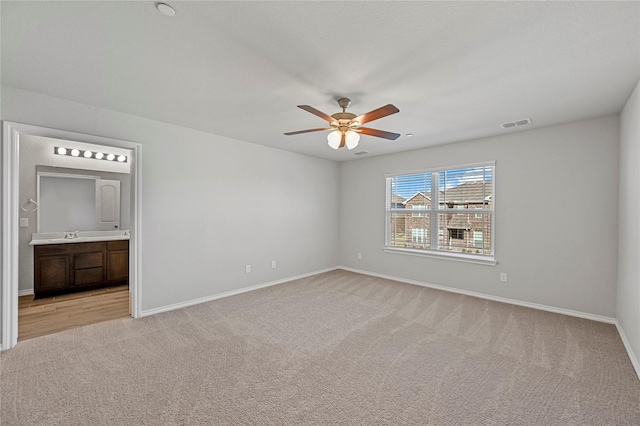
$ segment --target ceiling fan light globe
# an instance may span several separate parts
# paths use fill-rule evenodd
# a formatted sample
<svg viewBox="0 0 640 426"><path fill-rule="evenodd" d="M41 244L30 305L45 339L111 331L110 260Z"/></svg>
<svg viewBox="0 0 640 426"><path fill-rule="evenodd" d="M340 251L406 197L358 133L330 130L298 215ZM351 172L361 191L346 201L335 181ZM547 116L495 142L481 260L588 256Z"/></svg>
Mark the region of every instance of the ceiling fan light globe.
<svg viewBox="0 0 640 426"><path fill-rule="evenodd" d="M337 150L340 146L341 138L341 133L338 131L334 131L330 133L327 135L328 145L332 148Z"/></svg>
<svg viewBox="0 0 640 426"><path fill-rule="evenodd" d="M360 135L357 133L352 131L348 131L347 133L346 131L346 147L350 150L358 146Z"/></svg>

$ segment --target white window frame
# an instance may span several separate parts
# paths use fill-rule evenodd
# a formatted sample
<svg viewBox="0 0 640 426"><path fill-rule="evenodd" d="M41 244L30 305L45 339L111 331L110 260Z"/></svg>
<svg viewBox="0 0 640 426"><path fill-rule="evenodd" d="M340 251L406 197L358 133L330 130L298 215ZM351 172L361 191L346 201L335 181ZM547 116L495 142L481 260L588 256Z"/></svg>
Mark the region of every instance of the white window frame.
<svg viewBox="0 0 640 426"><path fill-rule="evenodd" d="M385 175L386 185L385 244L384 251L390 253L422 256L494 266L497 262L495 256L495 226L496 208L495 201L496 161L486 162L434 168L397 173L390 173ZM474 209L473 214L491 214L490 245L490 253L486 254L484 252L480 254L465 252L452 252L439 249L439 214L459 213L459 209L440 205L439 181L438 177L440 172L449 172L464 169L469 169L488 166L492 167L491 192L491 208L482 208ZM395 208L390 204L392 180L397 177L415 175L418 174L431 174L431 208L427 208L425 212L430 218L430 241L429 248L413 248L397 247L389 244L392 240L391 217L393 213L409 213L406 209Z"/></svg>

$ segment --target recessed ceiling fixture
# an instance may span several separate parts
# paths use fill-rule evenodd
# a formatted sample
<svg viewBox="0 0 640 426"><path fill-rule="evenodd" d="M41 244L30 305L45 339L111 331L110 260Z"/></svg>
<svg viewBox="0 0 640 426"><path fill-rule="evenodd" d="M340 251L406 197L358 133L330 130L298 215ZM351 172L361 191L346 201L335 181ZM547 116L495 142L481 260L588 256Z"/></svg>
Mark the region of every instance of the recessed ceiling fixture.
<svg viewBox="0 0 640 426"><path fill-rule="evenodd" d="M62 147L54 147L54 153L58 155L66 156L79 157L83 157L88 159L92 159L112 161L117 160L115 161L123 163L128 161L126 155L118 155L116 158L116 155L111 153L107 154L100 152L93 153L92 151L88 150L71 149Z"/></svg>
<svg viewBox="0 0 640 426"><path fill-rule="evenodd" d="M163 15L168 16L170 17L175 15L175 11L172 7L167 4L163 3L158 3L157 2L156 7Z"/></svg>
<svg viewBox="0 0 640 426"><path fill-rule="evenodd" d="M406 136L407 137L409 138L415 136L411 133L407 133Z"/></svg>
<svg viewBox="0 0 640 426"><path fill-rule="evenodd" d="M335 150L345 146L350 150L356 147L362 134L393 140L398 138L400 134L360 126L365 123L382 118L400 111L392 103L359 116L346 112L351 102L348 98L340 98L337 103L343 110L330 116L308 105L298 105L298 107L319 117L329 122L331 127L327 128L318 128L285 133L285 135L294 135L311 132L333 130L327 137L328 145Z"/></svg>
<svg viewBox="0 0 640 426"><path fill-rule="evenodd" d="M530 124L532 119L528 118L512 122L504 123L500 125L505 129L523 125Z"/></svg>

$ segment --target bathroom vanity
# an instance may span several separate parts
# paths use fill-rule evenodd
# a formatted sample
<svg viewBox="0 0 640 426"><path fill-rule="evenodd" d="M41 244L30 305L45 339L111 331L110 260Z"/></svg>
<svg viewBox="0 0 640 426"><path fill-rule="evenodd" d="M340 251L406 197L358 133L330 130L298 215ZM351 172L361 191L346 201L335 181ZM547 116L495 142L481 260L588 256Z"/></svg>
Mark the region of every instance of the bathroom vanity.
<svg viewBox="0 0 640 426"><path fill-rule="evenodd" d="M129 268L129 236L127 231L114 231L108 236L109 232L101 233L74 233L71 237L62 233L62 237L46 238L52 234L35 234L31 242L34 247L34 295L35 299L62 294L128 284Z"/></svg>

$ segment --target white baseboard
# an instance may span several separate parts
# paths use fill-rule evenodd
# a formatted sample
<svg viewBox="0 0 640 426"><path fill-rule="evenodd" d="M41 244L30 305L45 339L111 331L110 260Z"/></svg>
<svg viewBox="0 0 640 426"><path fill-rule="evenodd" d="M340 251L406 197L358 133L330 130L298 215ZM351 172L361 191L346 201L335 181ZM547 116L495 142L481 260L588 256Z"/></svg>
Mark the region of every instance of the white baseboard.
<svg viewBox="0 0 640 426"><path fill-rule="evenodd" d="M284 283L335 270L340 268L336 266L299 275L265 283L243 288L209 296L156 308L141 311L140 317L143 317L157 314L191 306L198 304L232 296Z"/></svg>
<svg viewBox="0 0 640 426"><path fill-rule="evenodd" d="M18 296L33 295L34 293L33 288L29 289L21 290L18 291Z"/></svg>
<svg viewBox="0 0 640 426"><path fill-rule="evenodd" d="M615 324L619 334L622 340L628 355L639 379L640 379L640 363L629 342L620 323L616 318Z"/></svg>
<svg viewBox="0 0 640 426"><path fill-rule="evenodd" d="M461 294L484 299L546 311L586 319L607 323L615 324L616 319L614 318L587 313L561 308L517 300L459 289L420 281L396 277L343 266L337 268L348 271L358 273L420 286L427 287L444 291Z"/></svg>

